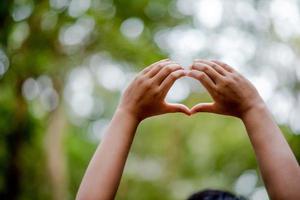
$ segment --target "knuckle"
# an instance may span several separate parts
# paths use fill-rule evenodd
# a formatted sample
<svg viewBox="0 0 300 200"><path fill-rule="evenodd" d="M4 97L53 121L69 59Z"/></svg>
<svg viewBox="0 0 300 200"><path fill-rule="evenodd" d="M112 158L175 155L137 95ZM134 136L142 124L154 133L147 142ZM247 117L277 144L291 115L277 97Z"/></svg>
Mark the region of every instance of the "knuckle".
<svg viewBox="0 0 300 200"><path fill-rule="evenodd" d="M231 83L231 78L229 77L225 77L223 81L222 81L220 85L221 89L223 87L228 87Z"/></svg>
<svg viewBox="0 0 300 200"><path fill-rule="evenodd" d="M148 90L151 90L154 94L155 92L156 87L151 84L152 85L148 86Z"/></svg>
<svg viewBox="0 0 300 200"><path fill-rule="evenodd" d="M222 90L223 87L224 89L224 84L217 84L215 87L215 92L223 91Z"/></svg>
<svg viewBox="0 0 300 200"><path fill-rule="evenodd" d="M232 86L234 84L234 80L231 78L232 79L228 79L226 83L226 86Z"/></svg>
<svg viewBox="0 0 300 200"><path fill-rule="evenodd" d="M178 72L174 73L175 78L178 79L181 77L185 76L185 72L183 71L176 71Z"/></svg>
<svg viewBox="0 0 300 200"><path fill-rule="evenodd" d="M232 73L231 75L233 79L233 80L238 81L240 78L239 74L235 73Z"/></svg>
<svg viewBox="0 0 300 200"><path fill-rule="evenodd" d="M163 63L159 63L157 66L158 68L162 68L164 66Z"/></svg>
<svg viewBox="0 0 300 200"><path fill-rule="evenodd" d="M221 66L225 66L227 64L221 61L214 61L220 64Z"/></svg>
<svg viewBox="0 0 300 200"><path fill-rule="evenodd" d="M143 87L147 89L150 89L152 85L150 81L143 81Z"/></svg>
<svg viewBox="0 0 300 200"><path fill-rule="evenodd" d="M205 75L204 73L198 73L196 77L199 79L203 79Z"/></svg>
<svg viewBox="0 0 300 200"><path fill-rule="evenodd" d="M180 71L178 74L179 78L180 77L185 75L185 72L184 71Z"/></svg>
<svg viewBox="0 0 300 200"><path fill-rule="evenodd" d="M170 76L170 78L174 80L175 78L176 80L178 76L177 73L171 73Z"/></svg>
<svg viewBox="0 0 300 200"><path fill-rule="evenodd" d="M207 72L208 71L211 69L207 66L203 66L203 71Z"/></svg>
<svg viewBox="0 0 300 200"><path fill-rule="evenodd" d="M225 68L231 72L234 72L233 68L229 65L227 64L223 64Z"/></svg>
<svg viewBox="0 0 300 200"><path fill-rule="evenodd" d="M214 64L210 65L215 69L218 68L218 65Z"/></svg>
<svg viewBox="0 0 300 200"><path fill-rule="evenodd" d="M156 94L156 95L160 93L160 89L157 87L153 89L153 93Z"/></svg>
<svg viewBox="0 0 300 200"><path fill-rule="evenodd" d="M215 92L215 96L219 97L220 99L223 95L223 90L218 88Z"/></svg>
<svg viewBox="0 0 300 200"><path fill-rule="evenodd" d="M168 73L172 72L172 66L166 66L165 69L166 72Z"/></svg>
<svg viewBox="0 0 300 200"><path fill-rule="evenodd" d="M143 79L141 76L139 76L135 78L135 82L138 84L142 84L144 80Z"/></svg>

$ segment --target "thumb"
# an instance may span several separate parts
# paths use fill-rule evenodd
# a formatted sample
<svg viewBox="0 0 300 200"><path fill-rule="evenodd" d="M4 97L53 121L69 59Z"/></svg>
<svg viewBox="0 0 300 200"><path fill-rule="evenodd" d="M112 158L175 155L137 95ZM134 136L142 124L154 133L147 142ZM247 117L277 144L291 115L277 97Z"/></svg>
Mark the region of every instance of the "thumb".
<svg viewBox="0 0 300 200"><path fill-rule="evenodd" d="M180 112L185 114L189 116L191 115L191 113L190 109L186 106L182 104L170 103L166 103L166 109L167 107L166 111L169 113L173 113Z"/></svg>
<svg viewBox="0 0 300 200"><path fill-rule="evenodd" d="M192 113L190 114L195 114L199 112L203 112L216 113L216 109L215 108L214 103L201 103L197 105L196 105L192 108L190 112Z"/></svg>

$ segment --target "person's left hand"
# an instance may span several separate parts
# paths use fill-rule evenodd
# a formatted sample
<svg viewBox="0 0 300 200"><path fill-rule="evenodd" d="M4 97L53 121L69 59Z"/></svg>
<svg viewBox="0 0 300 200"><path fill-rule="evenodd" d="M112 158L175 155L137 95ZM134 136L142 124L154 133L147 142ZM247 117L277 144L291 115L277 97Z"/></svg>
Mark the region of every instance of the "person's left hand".
<svg viewBox="0 0 300 200"><path fill-rule="evenodd" d="M194 62L188 75L200 81L210 94L214 101L213 103L201 103L195 106L191 109L191 113L194 114L200 112L207 112L238 117L241 118L250 110L257 107L264 107L264 103L258 92L254 86L244 77L230 66L224 63L217 61L210 61L198 59L194 61Z"/></svg>

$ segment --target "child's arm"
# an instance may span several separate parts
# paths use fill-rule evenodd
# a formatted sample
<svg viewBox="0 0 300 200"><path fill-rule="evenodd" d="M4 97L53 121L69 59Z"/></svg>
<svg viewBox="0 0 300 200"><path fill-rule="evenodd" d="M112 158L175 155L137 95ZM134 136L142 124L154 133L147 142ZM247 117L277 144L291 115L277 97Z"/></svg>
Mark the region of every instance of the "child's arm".
<svg viewBox="0 0 300 200"><path fill-rule="evenodd" d="M163 60L155 63L147 68L139 74L126 90L110 124L105 134L90 163L84 176L77 195L77 199L86 200L110 200L114 198L117 191L127 157L135 134L136 129L140 122L145 118L166 113L177 112L182 112L189 115L189 109L183 105L175 104L169 104L164 101L165 96L175 81L187 73L177 64L169 60Z"/></svg>
<svg viewBox="0 0 300 200"><path fill-rule="evenodd" d="M202 112L209 112L239 117L245 125L256 155L262 176L268 192L271 199L286 200L295 200L300 199L300 192L299 188L300 182L300 171L299 166L289 146L278 127L273 120L265 104L255 88L250 82L228 65L217 61L212 61L196 60L193 65L189 76L196 78L205 86L213 98L215 102L207 104L200 104L192 108L191 113Z"/></svg>

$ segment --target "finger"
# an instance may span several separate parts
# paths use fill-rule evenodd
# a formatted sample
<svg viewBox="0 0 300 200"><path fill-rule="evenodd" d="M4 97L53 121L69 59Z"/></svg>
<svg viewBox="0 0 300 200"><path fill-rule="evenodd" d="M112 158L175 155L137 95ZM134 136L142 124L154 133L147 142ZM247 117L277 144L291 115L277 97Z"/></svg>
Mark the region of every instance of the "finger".
<svg viewBox="0 0 300 200"><path fill-rule="evenodd" d="M189 116L191 115L190 109L186 106L182 104L170 103L166 103L166 113L175 113L180 112L185 114Z"/></svg>
<svg viewBox="0 0 300 200"><path fill-rule="evenodd" d="M194 62L192 66L192 70L198 70L203 72L207 74L211 79L212 81L213 79L214 83L216 83L224 77L221 75L210 66L204 63L198 62Z"/></svg>
<svg viewBox="0 0 300 200"><path fill-rule="evenodd" d="M168 58L166 59L164 59L156 62L152 64L144 69L143 69L141 73L144 74L148 73L153 67L162 62L165 62L171 60Z"/></svg>
<svg viewBox="0 0 300 200"><path fill-rule="evenodd" d="M188 71L186 70L179 70L175 71L168 75L166 79L164 79L160 86L160 91L162 92L162 96L165 97L172 86L176 80L177 80L182 77L187 75L188 73Z"/></svg>
<svg viewBox="0 0 300 200"><path fill-rule="evenodd" d="M192 70L186 74L190 77L195 78L195 79L200 81L202 85L206 88L208 92L212 94L214 92L216 85L214 83L206 73L196 70Z"/></svg>
<svg viewBox="0 0 300 200"><path fill-rule="evenodd" d="M194 61L201 62L210 66L216 71L220 74L224 76L229 72L227 71L222 67L216 63L210 61L197 59L197 60Z"/></svg>
<svg viewBox="0 0 300 200"><path fill-rule="evenodd" d="M154 83L158 85L160 85L166 78L167 77L172 73L178 70L182 70L184 68L178 64L171 63L173 64L168 64L163 67L164 68L160 70L153 78Z"/></svg>
<svg viewBox="0 0 300 200"><path fill-rule="evenodd" d="M234 72L235 71L232 67L225 63L219 61L213 60L211 62L215 63L220 66L224 68L226 71L230 72Z"/></svg>
<svg viewBox="0 0 300 200"><path fill-rule="evenodd" d="M156 74L160 72L160 70L161 70L167 65L171 64L175 64L175 62L170 60L166 60L168 61L161 62L157 64L147 73L145 75L150 78L154 77Z"/></svg>
<svg viewBox="0 0 300 200"><path fill-rule="evenodd" d="M195 106L190 110L191 114L194 114L199 112L203 112L216 113L216 111L214 103L201 103Z"/></svg>

